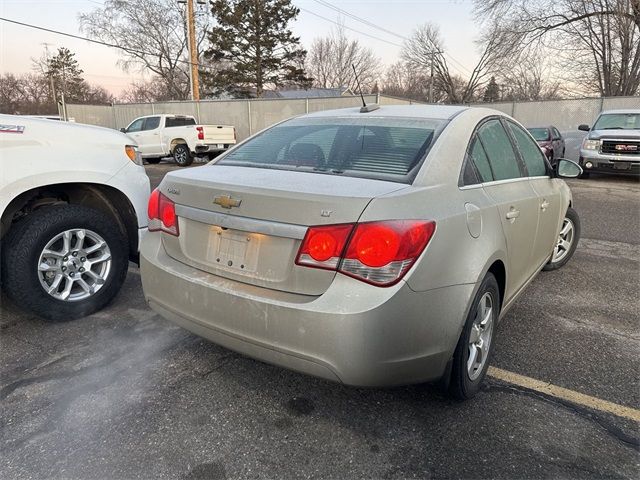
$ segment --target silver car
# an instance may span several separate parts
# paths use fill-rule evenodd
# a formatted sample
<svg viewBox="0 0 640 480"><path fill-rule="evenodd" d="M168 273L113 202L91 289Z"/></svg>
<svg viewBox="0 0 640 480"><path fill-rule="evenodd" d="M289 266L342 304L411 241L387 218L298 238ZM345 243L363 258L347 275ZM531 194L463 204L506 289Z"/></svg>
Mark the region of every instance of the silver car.
<svg viewBox="0 0 640 480"><path fill-rule="evenodd" d="M553 171L532 136L513 119L492 109L445 106L371 106L309 114L286 121L255 135L207 166L169 173L151 197L149 206L150 226L141 250L141 271L145 297L153 311L214 342L263 361L350 385L385 386L443 379L453 397L469 398L477 392L488 367L496 324L541 269L557 269L570 259L578 243L580 224L568 186L557 176L578 176L581 167L563 159Z"/></svg>

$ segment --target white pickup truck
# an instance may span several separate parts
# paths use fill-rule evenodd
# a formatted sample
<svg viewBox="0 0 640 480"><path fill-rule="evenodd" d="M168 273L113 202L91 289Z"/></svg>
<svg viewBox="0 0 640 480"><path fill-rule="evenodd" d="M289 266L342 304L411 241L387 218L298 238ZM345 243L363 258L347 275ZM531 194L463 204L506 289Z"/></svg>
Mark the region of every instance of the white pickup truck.
<svg viewBox="0 0 640 480"><path fill-rule="evenodd" d="M162 157L172 156L179 166L187 166L192 163L194 156L206 156L211 159L221 152L236 144L236 132L234 126L218 125L199 125L193 116L161 114L137 118L121 130L137 142L141 156L149 163L158 163Z"/></svg>
<svg viewBox="0 0 640 480"><path fill-rule="evenodd" d="M67 320L88 315L103 307L117 294L126 276L129 260L137 260L139 244L148 226L147 209L150 183L135 145L127 136L110 129L55 121L0 114L0 279L3 289L16 305L51 320Z"/></svg>

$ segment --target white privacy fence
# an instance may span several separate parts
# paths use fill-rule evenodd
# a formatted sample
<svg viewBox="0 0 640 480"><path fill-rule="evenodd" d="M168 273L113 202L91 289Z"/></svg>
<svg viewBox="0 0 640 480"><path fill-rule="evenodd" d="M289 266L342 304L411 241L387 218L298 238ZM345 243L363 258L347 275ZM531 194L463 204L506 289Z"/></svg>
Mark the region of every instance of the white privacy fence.
<svg viewBox="0 0 640 480"><path fill-rule="evenodd" d="M358 95L337 97L292 99L264 99L205 101L195 102L189 101L128 104L115 104L111 106L77 105L67 105L67 114L77 122L118 129L126 126L134 119L141 116L166 113L194 116L201 124L220 124L236 126L239 141L273 124L291 117L310 112L357 106L361 106L361 99ZM365 95L365 101L369 103L394 104L398 105L415 103L410 100L378 95Z"/></svg>
<svg viewBox="0 0 640 480"><path fill-rule="evenodd" d="M140 116L165 113L192 115L202 124L223 124L236 126L239 141L273 124L291 117L309 112L357 106L361 104L360 96L345 96L338 97L295 99L270 99L191 101L128 104L115 104L111 106L77 105L67 105L68 116L74 118L76 122L97 125L117 129L125 127L134 119ZM555 125L561 132L574 132L581 123L592 124L598 114L603 110L626 108L640 109L640 96L633 97L616 97L524 102L507 102L476 104L471 105L492 108L511 115L526 126ZM410 100L380 95L366 95L365 100L369 103L377 102L383 105L397 105L417 103Z"/></svg>

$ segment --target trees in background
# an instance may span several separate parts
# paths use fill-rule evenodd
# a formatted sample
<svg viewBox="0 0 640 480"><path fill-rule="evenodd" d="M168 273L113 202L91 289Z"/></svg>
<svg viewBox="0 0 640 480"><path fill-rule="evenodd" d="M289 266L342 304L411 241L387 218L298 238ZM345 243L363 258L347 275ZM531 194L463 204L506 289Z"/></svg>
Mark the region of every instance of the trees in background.
<svg viewBox="0 0 640 480"><path fill-rule="evenodd" d="M80 15L81 29L92 38L118 45L121 49L122 59L120 64L125 71L136 70L154 74L155 81L162 83L162 90L173 100L189 99L190 89L188 67L188 50L185 29L185 9L175 0L106 0L103 6L90 13ZM208 27L209 15L198 15L196 19L198 24L197 44L200 52L207 45L206 32Z"/></svg>
<svg viewBox="0 0 640 480"><path fill-rule="evenodd" d="M586 94L597 93L603 96L636 95L640 90L640 1L636 0L476 0L476 11L478 16L500 31L504 43L511 46L516 62L504 68L518 66L518 60L529 55L530 51L542 51L551 61L550 67L564 84L573 85L575 89Z"/></svg>
<svg viewBox="0 0 640 480"><path fill-rule="evenodd" d="M212 27L208 36L210 47L205 51L204 58L213 64L202 70L202 80L209 92L215 95L226 93L236 97L262 96L266 87L275 88L284 84L310 85L310 79L305 75L304 66L306 51L300 46L299 37L294 36L289 27L289 23L297 17L299 9L291 4L291 0L213 0L211 10L217 24Z"/></svg>
<svg viewBox="0 0 640 480"><path fill-rule="evenodd" d="M344 27L339 25L329 36L315 39L312 44L307 57L306 67L307 73L313 80L313 86L321 88L335 88L346 87L353 91L357 91L356 81L352 66L355 66L361 86L364 92L371 92L379 78L382 69L380 60L374 53L372 49L361 45L359 41L350 39L346 35Z"/></svg>

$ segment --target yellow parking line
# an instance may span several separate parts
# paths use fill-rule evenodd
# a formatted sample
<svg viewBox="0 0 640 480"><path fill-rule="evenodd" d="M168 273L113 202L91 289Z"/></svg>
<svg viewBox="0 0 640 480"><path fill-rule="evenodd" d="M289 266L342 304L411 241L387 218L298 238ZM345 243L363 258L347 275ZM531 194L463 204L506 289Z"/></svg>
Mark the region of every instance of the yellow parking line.
<svg viewBox="0 0 640 480"><path fill-rule="evenodd" d="M583 406L640 422L640 410L620 405L594 397L548 383L532 378L494 367L488 368L488 375L499 380L519 386L574 403Z"/></svg>

